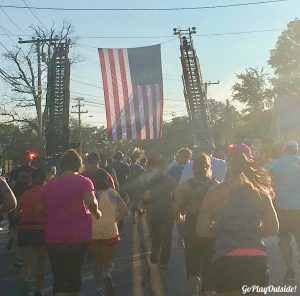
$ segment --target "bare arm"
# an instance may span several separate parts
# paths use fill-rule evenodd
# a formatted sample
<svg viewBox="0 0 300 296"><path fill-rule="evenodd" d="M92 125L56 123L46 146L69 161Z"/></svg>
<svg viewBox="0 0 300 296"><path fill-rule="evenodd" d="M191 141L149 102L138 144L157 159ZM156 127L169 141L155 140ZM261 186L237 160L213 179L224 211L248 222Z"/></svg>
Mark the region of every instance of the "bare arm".
<svg viewBox="0 0 300 296"><path fill-rule="evenodd" d="M129 213L128 214L128 209L125 203L118 193L116 191L115 194L118 201L117 208L117 221L121 221L122 220L126 217L127 217Z"/></svg>
<svg viewBox="0 0 300 296"><path fill-rule="evenodd" d="M102 215L101 211L99 211L98 207L98 203L96 197L94 193L94 191L89 191L85 194L84 199L85 203L92 214L93 213L95 215L96 219L99 219Z"/></svg>
<svg viewBox="0 0 300 296"><path fill-rule="evenodd" d="M266 196L263 200L264 200L265 204L263 215L262 225L261 229L262 231L262 235L266 237L269 236L276 235L279 229L279 224L276 212L270 197Z"/></svg>
<svg viewBox="0 0 300 296"><path fill-rule="evenodd" d="M15 209L17 205L16 197L11 189L4 179L1 178L0 183L1 181L1 189L2 187L1 193L3 197L2 200L3 200L0 209L0 214L4 214L9 212Z"/></svg>

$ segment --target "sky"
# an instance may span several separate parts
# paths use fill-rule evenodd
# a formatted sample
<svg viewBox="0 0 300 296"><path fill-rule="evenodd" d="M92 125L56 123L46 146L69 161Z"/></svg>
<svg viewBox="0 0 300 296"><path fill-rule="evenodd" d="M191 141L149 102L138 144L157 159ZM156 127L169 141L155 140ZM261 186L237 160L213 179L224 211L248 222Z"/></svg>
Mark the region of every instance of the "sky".
<svg viewBox="0 0 300 296"><path fill-rule="evenodd" d="M235 75L250 67L264 67L266 71L271 74L272 70L267 64L271 49L275 47L277 39L286 27L288 22L300 16L300 0L290 0L282 2L225 8L170 11L63 11L4 8L0 9L0 41L8 49L12 48L14 39L17 43L18 37L30 38L31 32L28 26L38 24L49 28L54 22L58 28L64 19L71 22L79 38L77 47L71 49L71 54L83 56L83 61L72 65L71 72L71 105L76 105L75 98L79 96L86 99L84 110L89 111L82 116L84 124L105 125L106 121L101 75L97 48L127 48L144 46L161 43L162 53L162 66L164 90L164 120L170 120L174 115L178 116L186 114L181 78L182 70L179 58L180 54L178 37L173 36L173 27L179 27L184 30L190 27L197 27L197 32L193 37L201 67L202 76L205 82L221 82L217 85L210 86L208 92L209 97L221 101L231 98L231 87L237 81ZM13 0L8 1L0 0L0 5L32 6L41 7L80 8L165 8L227 5L254 2L260 2L256 0L192 0L188 1L154 0L150 1L140 0L123 1L119 0L110 1L92 0L87 1L71 0ZM0 96L10 91L4 84L0 82ZM159 37L157 38L123 38L125 37ZM4 48L0 45L0 52L5 52ZM1 64L5 62L1 56Z"/></svg>

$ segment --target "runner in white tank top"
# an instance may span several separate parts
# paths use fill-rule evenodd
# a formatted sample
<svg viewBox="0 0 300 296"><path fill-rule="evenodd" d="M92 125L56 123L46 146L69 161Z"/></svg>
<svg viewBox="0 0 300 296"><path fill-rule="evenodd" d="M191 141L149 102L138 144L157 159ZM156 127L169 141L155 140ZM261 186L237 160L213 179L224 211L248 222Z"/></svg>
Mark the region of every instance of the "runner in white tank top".
<svg viewBox="0 0 300 296"><path fill-rule="evenodd" d="M113 252L113 247L120 239L117 223L120 220L124 219L128 214L128 210L125 203L118 193L118 192L111 188L105 190L97 191L96 194L99 206L103 214L100 220L92 219L92 238L91 247L94 257L94 276L98 287L101 287L104 279L106 289L110 290L107 295L114 295L110 272L112 268Z"/></svg>

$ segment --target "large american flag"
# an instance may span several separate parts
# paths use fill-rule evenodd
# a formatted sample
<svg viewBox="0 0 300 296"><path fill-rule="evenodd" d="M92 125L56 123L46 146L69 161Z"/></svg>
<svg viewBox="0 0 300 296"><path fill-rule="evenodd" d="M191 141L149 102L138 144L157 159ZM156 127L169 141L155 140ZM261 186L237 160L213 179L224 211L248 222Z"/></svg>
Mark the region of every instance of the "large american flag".
<svg viewBox="0 0 300 296"><path fill-rule="evenodd" d="M163 93L160 44L151 46L125 49L116 49L98 48L101 68L105 102L108 134L109 138L114 141L120 140L143 139L157 139L161 137L161 132L163 109Z"/></svg>

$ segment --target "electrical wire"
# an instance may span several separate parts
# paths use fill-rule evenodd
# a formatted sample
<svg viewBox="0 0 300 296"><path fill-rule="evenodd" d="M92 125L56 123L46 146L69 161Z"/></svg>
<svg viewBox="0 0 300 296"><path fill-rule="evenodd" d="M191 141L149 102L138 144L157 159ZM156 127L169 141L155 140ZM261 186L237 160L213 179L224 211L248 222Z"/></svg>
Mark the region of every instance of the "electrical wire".
<svg viewBox="0 0 300 296"><path fill-rule="evenodd" d="M47 28L40 20L32 10L31 7L30 8L25 0L23 0L23 2L29 10L30 12L33 16L38 22L39 24L47 30Z"/></svg>
<svg viewBox="0 0 300 296"><path fill-rule="evenodd" d="M257 5L275 3L286 2L290 0L267 0L265 1L258 1L252 2L240 3L221 5L203 6L195 7L184 7L162 8L73 8L51 7L41 7L33 6L27 7L29 6L6 5L0 5L0 7L7 8L21 9L25 9L29 8L35 10L42 10L65 11L127 11L125 12L132 11L170 11L193 10L214 9L223 8L227 8L245 6L251 6Z"/></svg>
<svg viewBox="0 0 300 296"><path fill-rule="evenodd" d="M15 21L8 15L4 9L0 6L0 8L3 14L9 19L11 23L17 27L22 33L27 34L21 27L17 25Z"/></svg>

